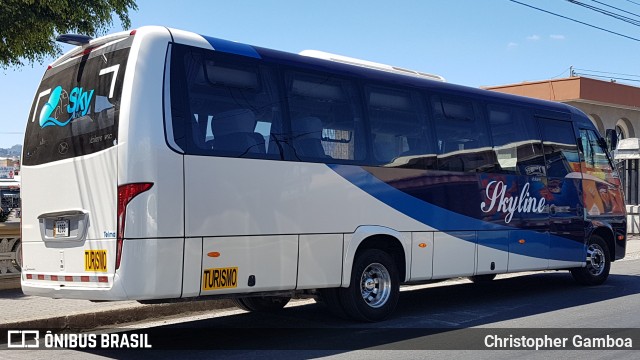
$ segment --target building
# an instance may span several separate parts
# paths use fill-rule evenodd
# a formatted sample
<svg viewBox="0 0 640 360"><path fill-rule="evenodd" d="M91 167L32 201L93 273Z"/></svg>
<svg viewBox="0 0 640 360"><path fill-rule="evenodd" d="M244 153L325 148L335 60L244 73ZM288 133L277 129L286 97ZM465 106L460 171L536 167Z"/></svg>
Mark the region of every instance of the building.
<svg viewBox="0 0 640 360"><path fill-rule="evenodd" d="M582 77L570 77L568 78L556 79L532 82L525 82L518 84L483 87L489 90L566 103L578 108L587 114L603 135L606 129L616 129L619 138L631 138L640 137L640 88L611 81L605 81Z"/></svg>

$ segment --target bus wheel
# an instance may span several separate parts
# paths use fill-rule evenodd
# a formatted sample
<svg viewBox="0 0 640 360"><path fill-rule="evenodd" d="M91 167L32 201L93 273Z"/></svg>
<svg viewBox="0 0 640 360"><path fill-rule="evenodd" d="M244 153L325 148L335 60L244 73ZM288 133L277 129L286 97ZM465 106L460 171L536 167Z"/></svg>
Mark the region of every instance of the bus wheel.
<svg viewBox="0 0 640 360"><path fill-rule="evenodd" d="M348 288L339 289L341 303L346 313L353 318L358 320L372 322L384 320L393 312L397 304L399 296L399 276L393 258L388 254L378 249L368 249L359 254L354 261L350 284Z"/></svg>
<svg viewBox="0 0 640 360"><path fill-rule="evenodd" d="M473 283L479 284L486 283L490 282L495 279L496 275L497 274L485 274L481 275L476 275L468 277Z"/></svg>
<svg viewBox="0 0 640 360"><path fill-rule="evenodd" d="M232 299L235 305L239 308L246 311L255 312L267 312L276 311L282 309L290 301L291 297L285 296L275 296L271 297L254 297L236 298Z"/></svg>
<svg viewBox="0 0 640 360"><path fill-rule="evenodd" d="M340 288L322 288L324 289L319 289L321 302L325 304L331 313L340 318L344 319L348 318L340 299L339 294Z"/></svg>
<svg viewBox="0 0 640 360"><path fill-rule="evenodd" d="M611 263L609 250L605 241L599 236L593 234L588 243L586 261L586 267L574 268L570 270L573 277L579 284L592 286L593 285L599 285L605 282L609 274Z"/></svg>

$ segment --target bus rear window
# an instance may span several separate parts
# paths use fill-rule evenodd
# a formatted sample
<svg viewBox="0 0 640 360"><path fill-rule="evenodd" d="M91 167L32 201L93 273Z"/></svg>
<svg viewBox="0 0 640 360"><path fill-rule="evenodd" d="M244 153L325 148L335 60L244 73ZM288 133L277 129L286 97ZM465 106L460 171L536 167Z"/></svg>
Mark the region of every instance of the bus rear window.
<svg viewBox="0 0 640 360"><path fill-rule="evenodd" d="M29 117L25 135L23 165L36 165L89 154L109 148L117 143L118 118L125 68L130 48L117 44L98 51L92 52L64 65L48 70L44 77L36 94Z"/></svg>

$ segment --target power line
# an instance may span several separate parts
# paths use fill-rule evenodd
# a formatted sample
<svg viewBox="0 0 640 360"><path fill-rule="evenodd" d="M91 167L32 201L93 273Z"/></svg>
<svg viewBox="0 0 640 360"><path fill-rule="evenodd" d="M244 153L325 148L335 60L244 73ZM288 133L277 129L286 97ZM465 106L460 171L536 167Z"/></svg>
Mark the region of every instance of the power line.
<svg viewBox="0 0 640 360"><path fill-rule="evenodd" d="M640 3L630 0L625 0L636 5L639 5L640 7Z"/></svg>
<svg viewBox="0 0 640 360"><path fill-rule="evenodd" d="M562 18L578 23L594 28L616 35L635 41L640 42L640 39L619 33L606 29L584 22L562 15L549 11L527 4L514 0L508 0L512 2L543 12Z"/></svg>
<svg viewBox="0 0 640 360"><path fill-rule="evenodd" d="M570 67L566 69L561 73L553 77L550 78L553 79L554 79L559 77L563 75L568 72L570 72L572 68Z"/></svg>
<svg viewBox="0 0 640 360"><path fill-rule="evenodd" d="M616 19L636 26L640 26L640 20L636 20L623 15L618 14L604 9L575 0L565 0L575 5L581 6L593 11L612 17ZM598 1L592 0L596 2ZM636 16L638 15L632 14Z"/></svg>
<svg viewBox="0 0 640 360"><path fill-rule="evenodd" d="M640 79L633 79L617 77L613 77L601 75L589 74L584 73L574 72L574 75L601 78L616 80L626 81L639 82L640 82Z"/></svg>
<svg viewBox="0 0 640 360"><path fill-rule="evenodd" d="M627 11L623 9L618 8L596 0L590 0L592 1L599 4L615 9L624 13L626 13L640 18L640 15ZM640 5L639 3L638 5Z"/></svg>
<svg viewBox="0 0 640 360"><path fill-rule="evenodd" d="M586 69L574 68L574 70L590 72L601 74L605 74L616 75L625 76L636 77L640 78L640 75L631 74L619 73L603 71L599 71Z"/></svg>

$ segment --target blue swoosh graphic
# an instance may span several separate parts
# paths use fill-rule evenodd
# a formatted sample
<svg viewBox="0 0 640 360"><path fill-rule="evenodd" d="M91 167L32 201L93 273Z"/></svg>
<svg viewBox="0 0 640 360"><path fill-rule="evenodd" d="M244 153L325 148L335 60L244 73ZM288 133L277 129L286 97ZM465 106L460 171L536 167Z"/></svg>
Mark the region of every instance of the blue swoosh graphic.
<svg viewBox="0 0 640 360"><path fill-rule="evenodd" d="M450 211L409 195L380 180L359 166L327 164L329 168L348 181L370 195L394 209L420 222L440 231L449 232L474 230L479 231L509 231L520 236L526 236L530 242L544 244L550 242L552 250L546 246L542 247L536 246L524 248L517 247L510 249L511 252L537 258L577 262L584 261L586 253L585 245L556 235L541 233L531 230L513 228L476 219ZM483 245L500 250L506 250L503 245L484 243Z"/></svg>
<svg viewBox="0 0 640 360"><path fill-rule="evenodd" d="M41 128L57 125L58 126L64 126L68 124L71 118L64 122L59 121L51 115L55 110L59 103L61 94L63 90L62 86L57 86L52 92L47 103L43 106L40 114L39 121Z"/></svg>

